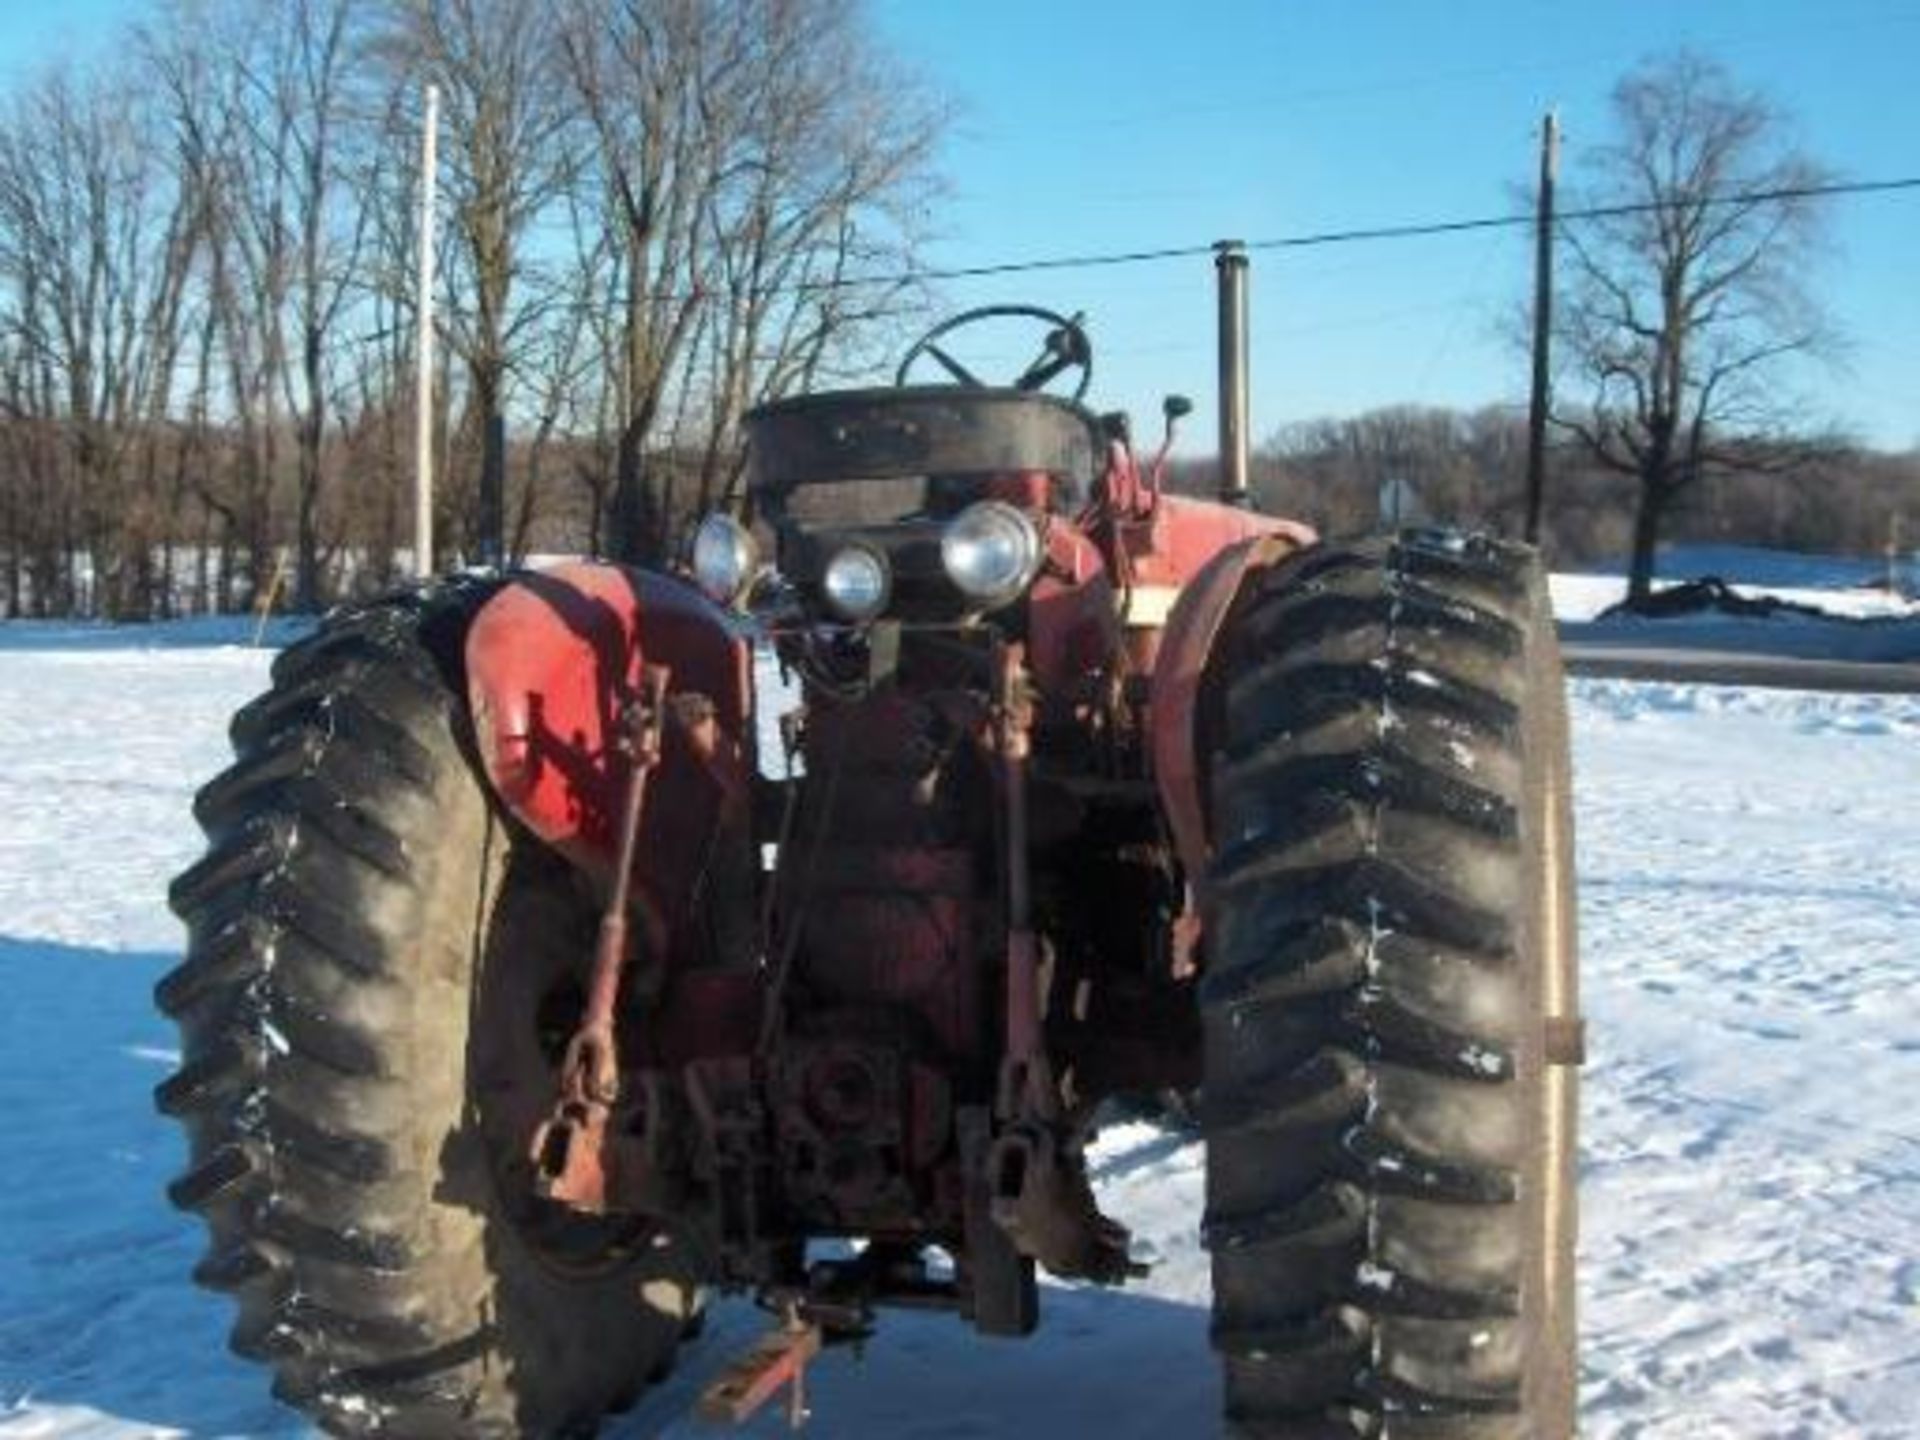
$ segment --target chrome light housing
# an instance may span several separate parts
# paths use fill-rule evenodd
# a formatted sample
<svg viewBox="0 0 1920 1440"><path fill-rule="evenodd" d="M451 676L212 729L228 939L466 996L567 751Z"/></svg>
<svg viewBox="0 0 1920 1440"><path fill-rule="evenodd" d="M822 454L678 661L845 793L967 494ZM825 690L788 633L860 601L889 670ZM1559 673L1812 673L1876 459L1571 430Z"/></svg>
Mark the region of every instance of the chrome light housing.
<svg viewBox="0 0 1920 1440"><path fill-rule="evenodd" d="M759 568L758 546L747 528L726 514L717 512L705 517L696 529L692 546L692 569L700 589L718 604L732 606L740 602L750 588Z"/></svg>
<svg viewBox="0 0 1920 1440"><path fill-rule="evenodd" d="M1016 507L999 500L986 500L967 507L949 523L941 538L941 559L948 577L969 599L989 608L1006 604L1022 592L1037 573L1042 556L1040 536L1035 524Z"/></svg>
<svg viewBox="0 0 1920 1440"><path fill-rule="evenodd" d="M843 618L857 622L871 620L885 609L891 592L892 580L890 567L884 555L868 545L856 543L843 546L830 557L822 574L821 587L828 605Z"/></svg>

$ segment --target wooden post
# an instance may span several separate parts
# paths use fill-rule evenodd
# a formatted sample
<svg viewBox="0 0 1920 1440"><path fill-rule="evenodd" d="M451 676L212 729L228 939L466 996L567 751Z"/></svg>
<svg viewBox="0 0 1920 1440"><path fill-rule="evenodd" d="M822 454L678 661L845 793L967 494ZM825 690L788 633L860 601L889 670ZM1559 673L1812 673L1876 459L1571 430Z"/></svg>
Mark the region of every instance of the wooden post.
<svg viewBox="0 0 1920 1440"><path fill-rule="evenodd" d="M256 623L252 641L254 648L259 648L262 643L267 625L278 596L283 587L286 574L286 551L276 547L274 568L269 585L258 603Z"/></svg>
<svg viewBox="0 0 1920 1440"><path fill-rule="evenodd" d="M1549 374L1552 298L1552 270L1555 181L1557 177L1559 136L1556 112L1550 109L1544 117L1537 205L1534 314L1527 467L1527 505L1524 536L1529 543L1539 544L1544 498L1545 439L1549 404Z"/></svg>

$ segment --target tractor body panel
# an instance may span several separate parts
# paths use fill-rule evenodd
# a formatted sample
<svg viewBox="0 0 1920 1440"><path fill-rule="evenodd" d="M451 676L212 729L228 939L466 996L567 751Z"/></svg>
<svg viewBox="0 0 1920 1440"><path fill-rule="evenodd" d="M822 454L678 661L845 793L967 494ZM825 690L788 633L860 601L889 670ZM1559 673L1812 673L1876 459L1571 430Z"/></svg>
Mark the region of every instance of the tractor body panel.
<svg viewBox="0 0 1920 1440"><path fill-rule="evenodd" d="M633 884L648 943L677 955L751 944L750 927L721 940L692 926L693 891L716 855L738 855L748 847L754 748L751 646L729 617L682 581L610 563L576 563L518 577L487 602L469 630L465 649L469 702L480 759L491 784L514 819L605 887L615 864L620 796L630 767L618 743L622 714L639 699L646 669L665 667L678 723L663 727L663 750L641 827Z"/></svg>
<svg viewBox="0 0 1920 1440"><path fill-rule="evenodd" d="M1152 684L1153 731L1152 750L1155 781L1177 855L1187 875L1197 875L1205 865L1209 846L1202 759L1210 748L1200 730L1200 685L1220 629L1249 575L1269 566L1315 538L1305 527L1285 523L1216 550L1178 592L1159 638Z"/></svg>
<svg viewBox="0 0 1920 1440"><path fill-rule="evenodd" d="M1101 546L1074 522L1049 523L1045 534L1046 560L1027 597L1027 623L1030 663L1041 687L1043 707L1048 721L1069 721L1097 698L1108 659L1117 651L1122 631L1122 598Z"/></svg>

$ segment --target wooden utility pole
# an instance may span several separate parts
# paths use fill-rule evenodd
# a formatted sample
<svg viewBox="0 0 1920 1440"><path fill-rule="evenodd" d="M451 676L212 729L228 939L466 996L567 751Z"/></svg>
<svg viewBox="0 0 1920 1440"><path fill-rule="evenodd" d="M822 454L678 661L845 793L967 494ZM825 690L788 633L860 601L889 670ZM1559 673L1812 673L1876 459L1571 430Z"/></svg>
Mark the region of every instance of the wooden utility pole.
<svg viewBox="0 0 1920 1440"><path fill-rule="evenodd" d="M433 219L435 206L438 87L430 83L426 85L421 166L421 205L419 225L419 270L417 279L416 446L414 565L416 576L425 580L434 570L432 509L434 393L433 376L433 304L434 240Z"/></svg>
<svg viewBox="0 0 1920 1440"><path fill-rule="evenodd" d="M1534 316L1527 466L1527 506L1524 538L1533 545L1539 542L1543 508L1546 428L1548 419L1554 210L1554 193L1558 162L1559 135L1556 111L1550 110L1544 116L1537 205Z"/></svg>

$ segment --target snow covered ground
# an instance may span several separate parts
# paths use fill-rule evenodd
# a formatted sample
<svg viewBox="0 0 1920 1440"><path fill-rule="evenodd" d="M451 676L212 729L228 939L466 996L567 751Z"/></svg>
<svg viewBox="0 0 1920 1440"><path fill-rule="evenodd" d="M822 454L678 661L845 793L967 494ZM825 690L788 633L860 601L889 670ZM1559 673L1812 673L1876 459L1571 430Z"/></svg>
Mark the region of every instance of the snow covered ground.
<svg viewBox="0 0 1920 1440"><path fill-rule="evenodd" d="M1584 1433L1594 1437L1914 1436L1920 1425L1920 699L1583 681L1573 686L1587 1011L1591 1022L1583 1173ZM245 632L0 626L0 1155L0 1438L301 1435L302 1426L267 1400L262 1376L224 1352L228 1304L187 1284L202 1237L162 1199L182 1148L147 1096L172 1063L175 1038L148 998L180 942L162 897L168 877L198 853L188 797L225 760L224 719L263 684L266 653L210 643ZM1044 1333L1031 1343L977 1341L945 1316L892 1319L863 1358L835 1353L816 1369L814 1433L833 1437L1170 1436L1210 1433L1217 1388L1206 1342L1207 1264L1197 1245L1203 1158L1197 1146L1136 1123L1108 1133L1097 1153L1105 1201L1159 1262L1152 1280L1118 1295L1052 1287ZM700 1385L758 1323L739 1307L725 1309L674 1380L616 1428L623 1437L699 1434L680 1414Z"/></svg>

